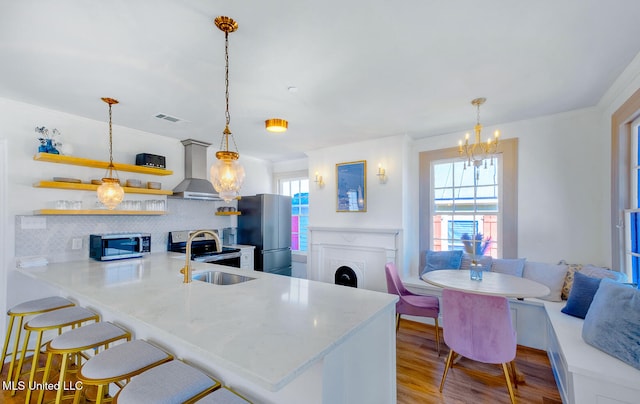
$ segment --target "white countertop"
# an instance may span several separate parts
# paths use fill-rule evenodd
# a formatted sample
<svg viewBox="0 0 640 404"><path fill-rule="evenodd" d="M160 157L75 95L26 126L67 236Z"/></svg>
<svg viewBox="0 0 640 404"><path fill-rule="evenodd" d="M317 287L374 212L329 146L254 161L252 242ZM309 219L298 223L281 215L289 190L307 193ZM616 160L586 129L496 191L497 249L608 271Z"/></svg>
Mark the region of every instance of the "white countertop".
<svg viewBox="0 0 640 404"><path fill-rule="evenodd" d="M229 267L202 263L192 263L194 271L217 270L251 276L257 279L238 284L223 286L196 281L185 285L179 270L184 264L175 253L154 253L142 258L104 263L88 259L79 261L50 264L45 267L18 269L24 274L56 286L67 293L92 303L99 309L109 310L136 321L142 322L158 331L158 337L177 338L206 361L211 361L271 391L279 390L323 357L352 334L396 302L397 296L383 293L252 271L248 272Z"/></svg>

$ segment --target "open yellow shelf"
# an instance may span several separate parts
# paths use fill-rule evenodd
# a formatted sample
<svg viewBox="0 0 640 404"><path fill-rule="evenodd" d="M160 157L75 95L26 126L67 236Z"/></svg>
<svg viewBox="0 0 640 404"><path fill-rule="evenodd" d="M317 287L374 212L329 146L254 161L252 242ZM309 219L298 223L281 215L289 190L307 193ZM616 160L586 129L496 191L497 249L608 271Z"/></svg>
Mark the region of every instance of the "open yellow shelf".
<svg viewBox="0 0 640 404"><path fill-rule="evenodd" d="M32 186L39 188L47 188L62 189L73 190L96 191L98 187L98 185L82 183L76 183L52 181L39 181ZM174 191L168 190L163 190L143 188L123 187L124 193L157 195L172 195Z"/></svg>
<svg viewBox="0 0 640 404"><path fill-rule="evenodd" d="M34 160L39 161L80 166L107 169L109 162L71 156L47 153L38 153L34 156ZM114 166L117 171L130 172L145 174L164 176L173 174L172 170L127 164L118 163L114 163Z"/></svg>
<svg viewBox="0 0 640 404"><path fill-rule="evenodd" d="M141 211L137 210L133 211L117 210L96 209L94 210L73 210L51 209L42 209L34 211L34 215L162 215L166 214L166 211Z"/></svg>

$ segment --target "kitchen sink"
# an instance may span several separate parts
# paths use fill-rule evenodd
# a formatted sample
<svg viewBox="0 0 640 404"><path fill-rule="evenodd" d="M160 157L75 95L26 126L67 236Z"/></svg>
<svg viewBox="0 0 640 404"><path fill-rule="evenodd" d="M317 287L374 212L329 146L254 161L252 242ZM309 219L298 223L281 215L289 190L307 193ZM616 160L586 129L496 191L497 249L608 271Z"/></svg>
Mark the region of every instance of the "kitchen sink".
<svg viewBox="0 0 640 404"><path fill-rule="evenodd" d="M219 285L231 285L245 282L256 279L251 277L219 271L209 271L205 272L197 273L192 275L192 279L195 280L209 283Z"/></svg>

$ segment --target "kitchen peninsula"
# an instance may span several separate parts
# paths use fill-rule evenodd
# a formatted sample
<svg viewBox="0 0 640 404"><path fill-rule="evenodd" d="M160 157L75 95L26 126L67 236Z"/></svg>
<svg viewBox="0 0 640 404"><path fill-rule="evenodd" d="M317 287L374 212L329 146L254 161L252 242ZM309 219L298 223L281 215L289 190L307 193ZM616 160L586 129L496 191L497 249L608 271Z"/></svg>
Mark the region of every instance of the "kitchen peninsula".
<svg viewBox="0 0 640 404"><path fill-rule="evenodd" d="M142 258L104 263L88 259L17 270L32 282L44 282L82 304L99 312L104 320L114 321L132 330L136 338L143 338L159 344L175 355L205 369L224 383L242 392L255 402L278 403L394 403L396 399L395 339L394 320L396 296L377 292L258 272L248 272L229 267L193 262L194 273L215 270L251 276L256 279L232 285L216 285L195 280L185 285L179 270L184 264L182 255L174 253L153 253Z"/></svg>

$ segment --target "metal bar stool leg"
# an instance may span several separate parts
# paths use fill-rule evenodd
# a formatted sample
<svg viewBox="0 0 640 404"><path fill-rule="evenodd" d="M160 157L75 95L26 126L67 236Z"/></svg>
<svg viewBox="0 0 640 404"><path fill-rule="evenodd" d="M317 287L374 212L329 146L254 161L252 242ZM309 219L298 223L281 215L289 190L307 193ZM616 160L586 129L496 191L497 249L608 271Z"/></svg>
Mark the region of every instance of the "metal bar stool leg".
<svg viewBox="0 0 640 404"><path fill-rule="evenodd" d="M7 381L11 381L15 365L15 361L18 350L19 342L23 325L23 321L24 317L20 315L19 321L16 338L13 345L13 349L11 353L11 360L9 366L7 377ZM6 338L3 351L2 363L4 366L4 361L7 355L6 352L10 337L15 317L16 316L10 316L10 321L9 328L7 332Z"/></svg>
<svg viewBox="0 0 640 404"><path fill-rule="evenodd" d="M91 321L95 322L99 321L99 315L87 309L80 307L69 307L48 312L38 315L27 322L24 327L27 332L25 336L24 347L14 378L14 385L17 385L19 379L22 374L22 368L26 354L28 341L32 332L36 332L37 336L36 343L29 373L29 380L26 391L25 403L29 403L34 387L36 387L35 381L37 372L42 369L38 367L38 362L39 356L42 346L42 339L44 332L51 330L57 330L60 332L63 328L79 326L87 322ZM16 390L12 390L12 395L15 395Z"/></svg>
<svg viewBox="0 0 640 404"><path fill-rule="evenodd" d="M60 372L58 378L58 388L55 402L60 403L63 399L73 397L68 395L64 397L65 380L67 372L70 372L69 363L73 363L72 358L75 357L75 364L80 367L82 358L88 359L90 358L85 352L91 350L97 350L101 348L108 349L110 344L117 341L130 341L131 337L130 332L110 322L99 322L74 329L66 332L55 338L48 343L46 347L47 355L47 363L44 370L43 382L48 380L52 365L54 355L61 355L61 361ZM41 404L44 400L45 391L41 390L37 402Z"/></svg>
<svg viewBox="0 0 640 404"><path fill-rule="evenodd" d="M7 313L9 317L9 324L7 330L3 347L2 356L0 360L0 366L4 366L5 361L8 356L11 356L6 381L12 381L13 374L17 359L17 355L21 352L18 349L20 345L20 338L22 334L24 318L27 316L41 314L50 311L66 307L70 307L75 305L72 301L58 296L53 296L24 302L11 308ZM16 317L18 318L18 325L16 329L16 335L12 336ZM8 353L8 350L12 337L14 338L12 351Z"/></svg>

